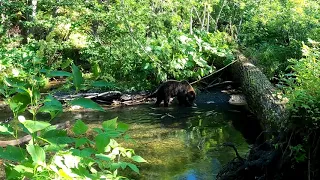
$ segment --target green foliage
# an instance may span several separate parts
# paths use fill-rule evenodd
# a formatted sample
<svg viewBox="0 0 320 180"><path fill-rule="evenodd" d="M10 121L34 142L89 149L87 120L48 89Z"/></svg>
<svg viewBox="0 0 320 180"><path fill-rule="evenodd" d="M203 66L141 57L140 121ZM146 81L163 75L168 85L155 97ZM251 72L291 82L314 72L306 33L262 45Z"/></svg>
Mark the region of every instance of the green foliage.
<svg viewBox="0 0 320 180"><path fill-rule="evenodd" d="M318 11L320 7L319 4L312 0L304 1L299 0L293 1L284 1L278 0L270 2L271 1L262 0L264 1L250 1L246 2L244 9L239 11L243 13L242 19L241 34L239 34L240 40L247 49L247 53L254 57L259 65L270 78L283 72L289 64L287 60L291 58L300 59L302 55L300 50L302 41L307 41L307 38L311 38L315 40L320 40L318 35L316 37L315 32L319 32L320 28L318 21L319 17Z"/></svg>
<svg viewBox="0 0 320 180"><path fill-rule="evenodd" d="M146 162L142 157L136 155L132 149L127 149L120 146L114 139L121 137L126 132L122 129L119 129L116 119L106 121L102 124L108 125L100 129L96 128L95 133L96 131L95 142L82 137L86 132L88 128L82 121L78 120L74 125L72 130L75 135L74 137L68 136L65 130L57 130L47 122L26 120L20 121L22 125L28 129L31 134L37 133L38 134L26 147L26 151L22 148L18 147L9 146L5 148L0 148L0 155L1 159L5 160L7 179L15 179L16 177L35 178L45 176L50 179L59 178L73 179L72 178L82 179L86 177L93 179L108 178L106 179L122 178L118 174L118 170L128 168L139 174L139 170L136 165L126 161L126 160L139 163Z"/></svg>
<svg viewBox="0 0 320 180"><path fill-rule="evenodd" d="M290 101L289 102L288 107L291 111L292 122L290 123L297 124L302 124L307 125L308 128L315 129L319 129L320 111L320 95L319 97L320 91L320 81L319 77L320 71L320 64L318 60L320 53L320 49L319 42L309 40L308 45L304 44L302 50L304 58L298 60L292 59L289 61L293 64L289 67L293 73L286 76L285 83L290 87L284 87L287 95Z"/></svg>
<svg viewBox="0 0 320 180"><path fill-rule="evenodd" d="M117 138L122 138L128 129L128 125L122 123L118 123L116 118L102 123L102 128L94 128L94 134L95 138L93 140L85 137L89 127L79 119L71 128L74 136L69 135L66 130L59 130L48 122L37 120L36 116L39 112L50 113L51 120L63 111L62 104L52 96L41 97L34 83L28 83L11 78L4 78L4 83L2 86L1 92L7 97L6 101L13 112L14 116L14 125L0 123L0 130L1 134L11 135L15 138L18 138L18 132L22 130L33 138L26 146L26 148L9 146L0 149L0 158L4 160L6 175L6 179L42 179L43 177L51 179L84 179L88 178L93 179L117 179L124 178L117 173L122 169L128 168L139 174L138 166L130 162L146 162L142 157L135 155L134 150L125 148L119 145L116 141ZM95 110L104 111L104 109L90 99L80 98L70 102L71 105L79 105L86 108L90 108ZM72 76L75 87L79 89L84 84L82 74L78 67L73 65L73 72ZM32 120L27 120L21 114L28 110L33 116ZM59 75L64 74L68 74L64 72L56 72L51 74ZM15 122L16 118L20 121Z"/></svg>

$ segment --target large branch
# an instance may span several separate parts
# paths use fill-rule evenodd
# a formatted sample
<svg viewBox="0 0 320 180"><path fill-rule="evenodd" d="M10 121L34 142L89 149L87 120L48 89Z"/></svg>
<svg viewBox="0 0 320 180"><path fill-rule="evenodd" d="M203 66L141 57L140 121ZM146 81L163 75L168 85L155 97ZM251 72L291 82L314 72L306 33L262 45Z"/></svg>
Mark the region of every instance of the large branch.
<svg viewBox="0 0 320 180"><path fill-rule="evenodd" d="M276 124L280 125L282 121L288 119L288 114L285 107L286 99L282 98L280 94L276 94L276 90L265 75L254 65L241 53L236 52L237 62L231 65L232 74L234 79L240 82L243 92L246 96L246 99L249 107L258 118L262 121L262 125L267 129Z"/></svg>

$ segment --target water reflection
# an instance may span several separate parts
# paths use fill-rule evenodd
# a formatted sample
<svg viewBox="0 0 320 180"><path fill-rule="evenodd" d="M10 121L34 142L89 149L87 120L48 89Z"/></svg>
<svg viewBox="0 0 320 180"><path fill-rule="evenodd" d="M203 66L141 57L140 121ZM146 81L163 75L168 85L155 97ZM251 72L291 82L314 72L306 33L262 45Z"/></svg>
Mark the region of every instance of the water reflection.
<svg viewBox="0 0 320 180"><path fill-rule="evenodd" d="M102 121L118 117L119 121L126 123L130 125L130 129L128 133L134 140L134 142L120 142L124 147L133 148L137 154L142 156L149 163L139 164L140 172L140 176L128 171L124 171L125 175L133 179L168 180L213 180L223 165L235 158L235 154L232 148L220 146L225 142L231 142L235 144L241 156L245 156L248 150L248 143L254 143L261 130L254 124L254 120L250 119L248 114L238 110L222 101L217 101L217 99L209 99L216 96L210 94L208 95L203 95L197 98L197 107L183 107L171 106L167 108L160 107L156 108L149 104L110 109L105 112L66 112L56 119L56 122L79 119L83 120L92 127L100 126ZM44 115L39 119L47 119Z"/></svg>
<svg viewBox="0 0 320 180"><path fill-rule="evenodd" d="M126 147L135 149L135 152L145 158L149 162L146 164L140 164L140 175L130 173L126 175L134 179L155 179L168 180L175 179L180 180L197 179L214 179L221 166L234 158L235 154L232 148L220 146L225 142L232 142L236 145L241 156L245 156L248 150L248 145L245 139L239 131L234 128L234 124L238 125L247 118L247 114L234 111L228 111L231 109L222 108L216 104L198 104L197 108L187 108L172 106L168 108L154 108L150 105L143 105L112 109L105 113L97 112L66 113L59 119L70 120L76 117L84 120L93 127L99 125L103 120L107 120L116 117L122 122L130 124L130 129L128 133L136 142L121 142ZM246 129L238 127L239 130ZM252 142L253 140L247 141Z"/></svg>

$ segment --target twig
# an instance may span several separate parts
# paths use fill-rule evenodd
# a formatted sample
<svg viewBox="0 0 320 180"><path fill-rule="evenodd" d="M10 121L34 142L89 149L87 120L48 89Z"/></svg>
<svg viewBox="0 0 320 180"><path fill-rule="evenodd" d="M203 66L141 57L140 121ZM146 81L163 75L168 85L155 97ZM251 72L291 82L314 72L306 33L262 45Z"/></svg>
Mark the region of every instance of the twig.
<svg viewBox="0 0 320 180"><path fill-rule="evenodd" d="M189 84L193 84L198 82L215 74L223 70L229 66L233 64L239 60L236 60L228 64L222 68L206 76L205 76L202 78L198 80L191 83Z"/></svg>
<svg viewBox="0 0 320 180"><path fill-rule="evenodd" d="M217 86L231 83L231 84L235 82L231 81L223 81L225 82L221 82L210 85L209 85L204 89L211 88Z"/></svg>
<svg viewBox="0 0 320 180"><path fill-rule="evenodd" d="M233 148L235 152L238 159L242 161L244 161L244 157L243 159L239 154L237 149L233 143L229 142L225 142L224 144L223 142L223 146L228 146Z"/></svg>

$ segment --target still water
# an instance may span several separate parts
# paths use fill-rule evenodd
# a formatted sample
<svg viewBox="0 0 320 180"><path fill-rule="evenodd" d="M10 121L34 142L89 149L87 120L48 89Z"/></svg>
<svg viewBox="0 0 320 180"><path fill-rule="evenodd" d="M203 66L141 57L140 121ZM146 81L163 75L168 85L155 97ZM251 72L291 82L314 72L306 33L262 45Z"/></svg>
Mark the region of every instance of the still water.
<svg viewBox="0 0 320 180"><path fill-rule="evenodd" d="M250 144L254 142L260 133L261 130L254 118L242 109L237 106L232 106L227 103L229 96L218 91L217 92L203 93L197 96L196 103L197 107L180 107L171 105L167 108L162 107L154 108L152 104L147 104L132 106L120 107L109 109L105 112L79 111L81 112L66 112L57 118L56 122L70 121L80 119L84 121L91 127L95 127L100 126L103 121L118 117L118 121L126 123L130 125L128 133L135 142L121 142L123 147L134 149L136 154L141 156L149 162L137 164L140 170L140 175L134 173L130 171L120 172L131 179L152 180L214 180L221 167L231 160L235 158L235 153L232 148L221 146L225 142L232 142L237 148L241 156L244 157L248 151ZM11 114L1 109L0 118L5 120Z"/></svg>
<svg viewBox="0 0 320 180"><path fill-rule="evenodd" d="M138 164L140 175L130 173L125 175L132 179L153 180L214 180L221 167L231 160L235 158L235 153L232 148L221 146L224 142L230 142L234 143L242 157L247 154L250 143L254 142L256 137L260 134L260 129L256 126L255 122L250 115L237 107L227 104L224 98L217 98L225 95L218 93L203 93L197 97L197 107L186 107L170 106L167 108L162 107L154 108L152 104L148 104L116 108L107 110L107 112L68 112L63 114L58 121L80 119L84 121L92 127L100 126L102 121L118 117L118 121L126 123L130 125L128 133L135 141L134 143L121 143L124 147L134 149L136 154L141 156L149 162Z"/></svg>

